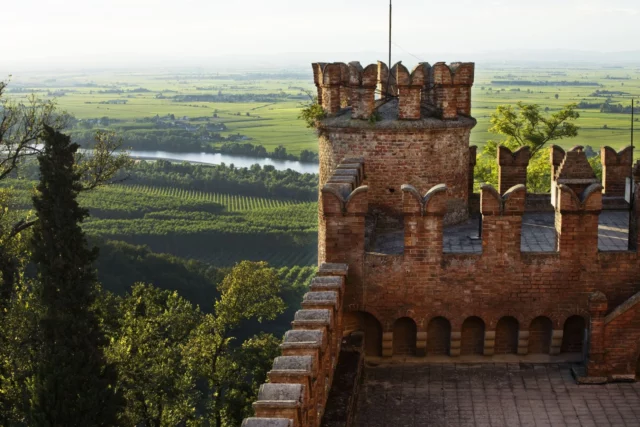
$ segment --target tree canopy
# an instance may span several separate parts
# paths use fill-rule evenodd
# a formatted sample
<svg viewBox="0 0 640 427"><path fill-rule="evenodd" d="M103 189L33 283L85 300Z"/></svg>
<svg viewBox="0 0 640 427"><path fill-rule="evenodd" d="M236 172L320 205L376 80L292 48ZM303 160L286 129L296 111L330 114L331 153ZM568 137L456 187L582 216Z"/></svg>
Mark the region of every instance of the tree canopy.
<svg viewBox="0 0 640 427"><path fill-rule="evenodd" d="M532 156L528 166L527 181L527 189L531 192L549 192L551 179L548 158L543 155L543 149L549 142L577 136L579 128L574 122L580 117L575 104L567 105L559 111L551 114L543 112L539 105L519 102L515 105L499 105L491 116L489 132L503 137L501 141L491 140L487 141L481 153L478 157L475 170L475 183L487 183L497 187L498 183L498 173L497 156L498 146L502 145L514 151L522 147L528 147Z"/></svg>
<svg viewBox="0 0 640 427"><path fill-rule="evenodd" d="M580 116L576 110L577 106L573 104L568 105L559 111L549 115L542 112L540 106L535 104L527 104L519 102L515 105L501 105L497 107L495 112L491 115L489 132L506 137L501 141L488 140L483 152L490 155L496 155L498 145L503 145L512 150L525 146L529 147L533 158L548 142L577 136L579 128L574 123Z"/></svg>

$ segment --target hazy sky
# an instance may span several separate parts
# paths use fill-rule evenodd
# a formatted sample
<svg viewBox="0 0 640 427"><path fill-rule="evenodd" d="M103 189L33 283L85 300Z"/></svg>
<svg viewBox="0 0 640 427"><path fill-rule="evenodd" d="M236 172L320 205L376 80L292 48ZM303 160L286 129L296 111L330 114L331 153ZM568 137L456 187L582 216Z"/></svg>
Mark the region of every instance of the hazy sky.
<svg viewBox="0 0 640 427"><path fill-rule="evenodd" d="M156 58L204 58L230 54L239 55L297 52L333 52L386 51L388 0L226 0L5 0L0 10L1 62L54 62L71 59L75 62L141 60ZM454 1L394 0L394 40L405 50L418 56L431 52L461 53L510 49L546 49L555 48L602 51L640 50L640 0L458 0Z"/></svg>

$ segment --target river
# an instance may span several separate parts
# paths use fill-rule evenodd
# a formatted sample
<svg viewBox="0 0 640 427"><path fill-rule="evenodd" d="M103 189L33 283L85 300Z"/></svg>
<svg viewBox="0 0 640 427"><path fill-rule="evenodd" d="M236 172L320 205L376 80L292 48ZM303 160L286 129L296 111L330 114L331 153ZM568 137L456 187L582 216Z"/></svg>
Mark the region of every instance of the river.
<svg viewBox="0 0 640 427"><path fill-rule="evenodd" d="M194 163L217 165L224 163L228 165L233 164L237 167L249 167L256 163L262 166L270 165L279 170L283 170L290 169L302 173L318 173L318 165L313 163L305 163L297 161L282 160L267 158L258 158L217 153L183 153L160 151L146 151L133 150L129 151L131 158L156 160L161 159L175 161L184 161Z"/></svg>

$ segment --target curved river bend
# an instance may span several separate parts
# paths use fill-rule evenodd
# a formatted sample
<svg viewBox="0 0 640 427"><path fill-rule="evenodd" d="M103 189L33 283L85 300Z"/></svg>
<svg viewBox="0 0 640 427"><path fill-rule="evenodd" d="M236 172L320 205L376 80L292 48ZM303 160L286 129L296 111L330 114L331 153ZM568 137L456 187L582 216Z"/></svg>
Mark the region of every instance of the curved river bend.
<svg viewBox="0 0 640 427"><path fill-rule="evenodd" d="M237 167L250 167L255 164L262 166L272 166L278 170L285 170L290 169L300 173L318 173L318 165L314 163L305 163L297 161L282 160L267 158L258 158L218 153L183 153L160 151L151 151L129 150L131 158L155 160L159 159L175 161L182 161L205 164L216 165L224 163L228 165L233 164Z"/></svg>

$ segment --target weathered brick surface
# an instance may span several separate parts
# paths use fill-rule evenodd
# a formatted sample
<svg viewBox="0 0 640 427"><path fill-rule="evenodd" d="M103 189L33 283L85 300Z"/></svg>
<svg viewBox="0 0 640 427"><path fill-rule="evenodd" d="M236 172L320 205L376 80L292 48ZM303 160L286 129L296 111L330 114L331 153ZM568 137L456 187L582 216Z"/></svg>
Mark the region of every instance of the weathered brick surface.
<svg viewBox="0 0 640 427"><path fill-rule="evenodd" d="M449 211L453 219L464 220L467 215L469 156L468 142L471 128L476 122L466 122L456 123L457 126L448 127L442 122L437 121L434 125L442 124L442 127L426 128L403 128L383 127L383 123L357 127L327 126L322 128L319 144L320 158L320 187L324 186L337 167L344 159L355 155L364 157L366 170L363 184L369 187L369 205L392 212L399 212L402 198L400 187L404 184L411 184L423 193L435 185L442 183L446 184L449 192ZM418 126L422 121L412 122ZM429 120L424 120L426 126Z"/></svg>
<svg viewBox="0 0 640 427"><path fill-rule="evenodd" d="M484 353L485 329L484 321L477 317L470 317L463 322L461 334L461 342L460 355L469 355L476 354L480 355Z"/></svg>
<svg viewBox="0 0 640 427"><path fill-rule="evenodd" d="M626 184L626 179L631 176L631 172L633 156L633 149L629 146L618 152L610 147L606 146L601 148L602 174L602 182L606 196L613 197L624 197Z"/></svg>
<svg viewBox="0 0 640 427"><path fill-rule="evenodd" d="M256 417L245 420L243 425L255 427L315 427L319 426L333 380L343 335L343 320L344 314L343 299L348 266L343 264L322 264L319 269L318 276L311 282L310 291L304 297L302 304L303 309L298 311L292 323L293 329L286 333L281 345L282 355L274 360L273 367L268 373L269 383L261 386L257 401L253 405Z"/></svg>
<svg viewBox="0 0 640 427"><path fill-rule="evenodd" d="M607 308L612 308L607 302L605 295L601 293L597 293L592 296L590 308L591 320L590 360L587 366L587 372L590 377L606 377L610 379L618 379L633 380L638 375L637 368L640 364L640 291L614 308L609 314L605 316Z"/></svg>
<svg viewBox="0 0 640 427"><path fill-rule="evenodd" d="M401 120L419 120L421 117L421 102L422 88L424 87L426 78L424 67L419 65L413 69L411 73L401 64L399 63L394 66L393 71L397 79L399 100L398 105L398 118Z"/></svg>
<svg viewBox="0 0 640 427"><path fill-rule="evenodd" d="M599 182L596 177L595 173L588 161L582 146L577 146L566 152L562 161L557 170L554 181L558 184L563 184L569 187L577 194L582 193L589 185ZM553 153L558 150L552 150L552 157Z"/></svg>
<svg viewBox="0 0 640 427"><path fill-rule="evenodd" d="M510 317L503 317L498 322L496 326L496 331L494 354L517 354L518 346L518 337L519 327L517 319Z"/></svg>
<svg viewBox="0 0 640 427"><path fill-rule="evenodd" d="M498 166L499 192L502 194L512 187L521 184L526 186L527 173L527 169L531 155L528 147L522 147L514 152L511 152L507 147L499 146L497 160Z"/></svg>
<svg viewBox="0 0 640 427"><path fill-rule="evenodd" d="M441 354L446 350L449 354L496 353L539 353L582 352L584 328L575 320L589 318L589 294L600 289L619 304L639 290L638 277L640 266L636 252L597 252L598 216L603 205L599 184L595 184L578 196L569 187L559 190L559 203L556 213L559 242L558 253L524 253L520 251L520 237L526 194L523 186L515 186L503 196L486 186L482 192L483 236L482 253L469 255L442 253L443 216L446 209L445 190L436 191L423 197L415 189L403 188L404 232L405 244L403 254L364 253L363 257L354 252L343 252L343 261L352 265L363 263L361 276L348 278L344 309L355 312L364 312L378 320L383 355L386 341L390 345L386 355L395 354L395 322L401 318L411 318L417 327L414 343L424 340L427 355ZM471 317L477 317L484 325L484 337L464 322ZM508 316L513 319L509 324L498 327L498 321ZM403 349L409 345L403 332Z"/></svg>

